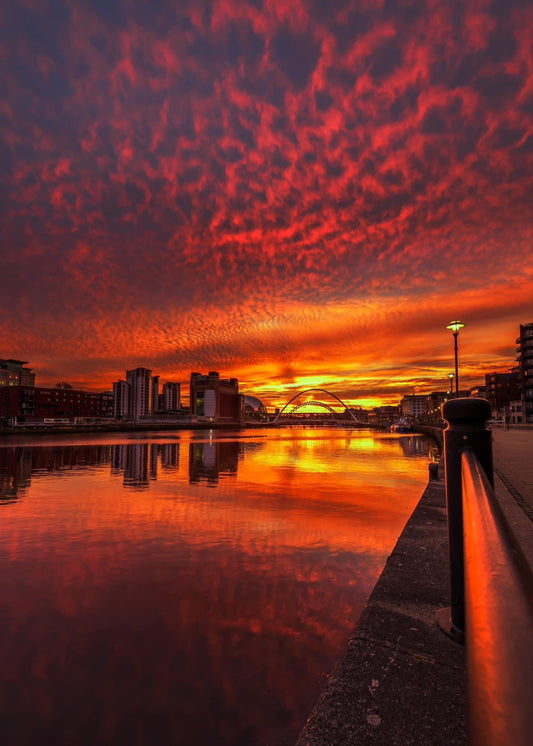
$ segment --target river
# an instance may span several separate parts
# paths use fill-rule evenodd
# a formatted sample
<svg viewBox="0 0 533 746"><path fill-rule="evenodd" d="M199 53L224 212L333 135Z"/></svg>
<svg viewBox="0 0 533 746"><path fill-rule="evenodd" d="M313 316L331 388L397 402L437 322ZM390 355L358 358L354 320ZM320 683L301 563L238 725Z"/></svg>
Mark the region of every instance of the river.
<svg viewBox="0 0 533 746"><path fill-rule="evenodd" d="M426 483L433 446L424 436L390 434L361 429L291 428L29 437L0 441L0 617L0 705L3 742L12 746L32 744L138 746L282 746L294 743Z"/></svg>

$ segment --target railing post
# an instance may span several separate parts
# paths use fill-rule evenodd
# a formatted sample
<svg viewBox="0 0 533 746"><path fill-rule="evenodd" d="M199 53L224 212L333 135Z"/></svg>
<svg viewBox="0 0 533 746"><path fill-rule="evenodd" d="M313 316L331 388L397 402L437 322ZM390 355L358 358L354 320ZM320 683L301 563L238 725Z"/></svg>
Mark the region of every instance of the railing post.
<svg viewBox="0 0 533 746"><path fill-rule="evenodd" d="M451 607L438 612L437 621L444 631L459 643L464 641L465 619L463 526L461 453L467 447L473 450L491 485L494 486L492 454L492 434L485 424L491 415L490 404L485 399L469 398L460 398L447 401L442 406L442 417L449 423L444 433L444 451L446 498L450 569L450 593Z"/></svg>

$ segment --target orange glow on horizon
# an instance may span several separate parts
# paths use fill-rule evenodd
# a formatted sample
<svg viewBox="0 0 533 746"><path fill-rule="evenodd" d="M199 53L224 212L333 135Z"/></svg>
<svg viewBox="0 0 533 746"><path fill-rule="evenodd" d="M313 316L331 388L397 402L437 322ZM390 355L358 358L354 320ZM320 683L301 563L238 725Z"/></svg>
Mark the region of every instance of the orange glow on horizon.
<svg viewBox="0 0 533 746"><path fill-rule="evenodd" d="M483 382L486 372L513 368L518 324L532 322L533 246L531 93L533 89L533 9L521 3L504 12L502 3L460 4L452 14L446 0L412 5L347 2L325 14L317 3L300 3L293 13L281 2L223 0L204 13L193 0L147 7L104 13L88 4L59 0L46 16L38 3L28 6L24 23L16 13L6 15L3 127L2 271L0 276L2 357L28 360L43 387L66 381L76 388L105 391L130 368L148 367L163 380L181 381L185 397L191 371L213 371L239 379L241 391L260 397L270 408L282 407L299 387L327 388L348 404L397 402L406 393L445 390L454 357L449 321L458 318L466 325L459 333L460 383L466 387Z"/></svg>

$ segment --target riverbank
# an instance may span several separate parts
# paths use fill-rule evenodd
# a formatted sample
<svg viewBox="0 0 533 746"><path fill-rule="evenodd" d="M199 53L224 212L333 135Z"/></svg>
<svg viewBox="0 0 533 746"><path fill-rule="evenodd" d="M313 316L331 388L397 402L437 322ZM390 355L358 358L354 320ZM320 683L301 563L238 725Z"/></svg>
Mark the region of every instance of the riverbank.
<svg viewBox="0 0 533 746"><path fill-rule="evenodd" d="M112 422L103 424L81 425L71 425L19 426L7 428L0 428L0 436L41 435L104 433L110 433L115 434L120 433L143 432L189 430L242 429L249 426L241 423L178 422L143 423ZM262 423L252 425L256 427L261 427Z"/></svg>
<svg viewBox="0 0 533 746"><path fill-rule="evenodd" d="M465 712L466 708L464 648L447 637L436 624L435 615L438 610L449 605L448 547L444 480L430 481L397 543L363 612L357 626L329 680L328 685L297 742L297 746L350 746L364 744L439 746L443 744L464 744L466 740Z"/></svg>

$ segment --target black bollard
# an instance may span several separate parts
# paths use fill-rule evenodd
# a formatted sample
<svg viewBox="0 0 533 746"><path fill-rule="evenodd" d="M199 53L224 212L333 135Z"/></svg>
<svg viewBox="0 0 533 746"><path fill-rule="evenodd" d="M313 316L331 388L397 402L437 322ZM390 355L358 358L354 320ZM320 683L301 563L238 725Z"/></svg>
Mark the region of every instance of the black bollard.
<svg viewBox="0 0 533 746"><path fill-rule="evenodd" d="M446 401L442 407L442 417L449 423L444 433L444 456L447 516L450 568L450 586L451 608L442 610L437 615L437 621L447 634L458 642L464 642L465 618L462 488L461 454L466 447L473 450L491 485L494 486L492 455L492 434L485 424L492 414L489 402L483 399L471 398L459 398Z"/></svg>

